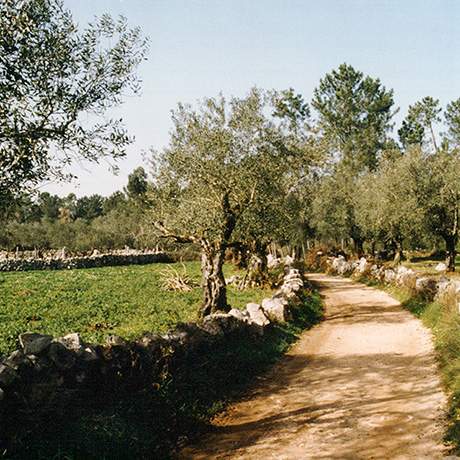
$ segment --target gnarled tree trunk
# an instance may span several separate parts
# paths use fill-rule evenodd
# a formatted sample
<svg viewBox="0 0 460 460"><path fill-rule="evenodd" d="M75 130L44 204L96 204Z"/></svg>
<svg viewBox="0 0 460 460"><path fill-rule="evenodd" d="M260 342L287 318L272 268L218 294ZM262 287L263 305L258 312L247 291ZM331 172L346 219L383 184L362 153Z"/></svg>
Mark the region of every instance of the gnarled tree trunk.
<svg viewBox="0 0 460 460"><path fill-rule="evenodd" d="M199 312L200 318L219 311L229 312L230 308L227 302L226 285L223 270L225 251L225 246L221 244L203 244L202 248L201 265L202 273L203 303Z"/></svg>
<svg viewBox="0 0 460 460"><path fill-rule="evenodd" d="M401 240L395 240L394 243L394 258L393 262L396 264L398 264L404 259L403 244Z"/></svg>
<svg viewBox="0 0 460 460"><path fill-rule="evenodd" d="M446 259L447 271L452 272L456 271L455 270L455 261L457 253L456 250L457 239L458 239L457 235L449 235L444 237L446 245Z"/></svg>
<svg viewBox="0 0 460 460"><path fill-rule="evenodd" d="M267 249L268 243L264 243L259 241L254 241L253 245L253 249L249 265L248 282L254 285L262 285L267 281L268 277Z"/></svg>

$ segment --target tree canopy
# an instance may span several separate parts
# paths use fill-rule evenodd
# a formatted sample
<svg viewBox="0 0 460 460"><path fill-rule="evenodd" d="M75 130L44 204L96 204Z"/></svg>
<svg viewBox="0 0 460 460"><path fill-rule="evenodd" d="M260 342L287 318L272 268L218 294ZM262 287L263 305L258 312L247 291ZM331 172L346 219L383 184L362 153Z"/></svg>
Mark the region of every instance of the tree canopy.
<svg viewBox="0 0 460 460"><path fill-rule="evenodd" d="M139 92L140 82L135 72L138 65L146 57L147 43L139 28L130 29L125 18L113 19L107 14L98 18L84 30L80 30L60 0L33 0L25 1L5 0L0 3L0 198L3 202L25 186L34 185L46 179L68 177L66 166L78 158L96 162L102 158L115 159L124 155L126 147L131 140L121 119L108 119L108 110L119 105L126 94Z"/></svg>

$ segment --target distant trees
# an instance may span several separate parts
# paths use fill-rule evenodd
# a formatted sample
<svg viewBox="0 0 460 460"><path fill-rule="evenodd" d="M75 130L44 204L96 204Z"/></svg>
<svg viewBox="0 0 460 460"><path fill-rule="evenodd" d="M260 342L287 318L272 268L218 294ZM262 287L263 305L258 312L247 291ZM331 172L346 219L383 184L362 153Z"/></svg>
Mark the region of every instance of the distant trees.
<svg viewBox="0 0 460 460"><path fill-rule="evenodd" d="M404 258L404 249L445 243L449 270L454 270L458 233L460 154L460 99L453 101L443 110L438 100L428 96L412 104L398 131L399 143L390 136L395 110L392 90L386 89L378 78L369 77L345 63L321 78L310 104L291 89L284 91L264 91L254 87L246 97L206 98L196 107L180 104L173 114L173 129L168 147L153 154L153 181L140 166L129 175L126 187L106 198L96 195L77 198L71 194L63 199L43 192L36 200L23 195L19 204L9 210L2 244L42 245L47 247L59 244L77 248L151 245L159 235L179 244L190 243L201 251L204 295L200 315L229 308L222 268L227 250L239 253L248 270L247 279L254 284L263 284L267 277L267 252L270 247L283 247L300 255L312 241L352 249L357 255L383 248L397 262ZM136 48L142 57L146 46L139 35L106 19L101 19L102 28L126 38L126 46ZM115 76L129 86L136 59L126 50L120 65L128 58L132 73ZM47 0L43 3L47 8L54 2Z"/></svg>
<svg viewBox="0 0 460 460"><path fill-rule="evenodd" d="M107 110L120 104L127 93L139 91L139 81L135 72L138 65L146 56L147 43L139 28L129 29L125 19L114 20L105 14L81 32L60 0L33 0L21 2L8 0L0 3L0 205L6 206L12 197L26 187L50 178L66 178L66 167L76 158L97 161L103 157L115 159L125 154L125 148L131 140L120 119L107 119Z"/></svg>
<svg viewBox="0 0 460 460"><path fill-rule="evenodd" d="M438 146L435 133L435 125L441 121L440 113L442 112L439 101L427 96L409 107L408 113L406 117L403 121L401 127L398 131L400 141L404 148L408 148L412 145L422 145L429 141L436 152L438 150Z"/></svg>
<svg viewBox="0 0 460 460"><path fill-rule="evenodd" d="M95 248L102 249L112 249L129 247L154 247L157 243L157 239L151 230L149 223L144 217L146 204L127 196L119 190L108 197L103 197L97 194L78 198L73 194L62 197L45 192L41 192L34 198L27 194L20 196L10 208L2 223L4 233L0 237L0 247L12 249L18 246L27 249L43 249L60 248L64 246L70 250L81 251L87 251Z"/></svg>

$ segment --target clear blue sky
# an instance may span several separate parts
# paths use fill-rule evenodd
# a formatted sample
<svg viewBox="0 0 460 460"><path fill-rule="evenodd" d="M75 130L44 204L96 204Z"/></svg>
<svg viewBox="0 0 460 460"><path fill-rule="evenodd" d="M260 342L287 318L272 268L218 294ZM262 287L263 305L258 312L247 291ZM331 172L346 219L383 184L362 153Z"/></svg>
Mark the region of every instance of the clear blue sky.
<svg viewBox="0 0 460 460"><path fill-rule="evenodd" d="M113 176L104 165L73 168L80 180L72 184L48 185L45 189L60 195L73 191L80 195L94 193L108 194L123 187L131 170L143 163L142 152L152 147L159 149L167 143L170 125L170 111L179 101L193 103L204 96L213 96L221 91L226 95L243 95L252 86L281 89L292 87L309 100L321 77L344 61L369 75L380 78L386 88L394 88L396 104L402 109L396 120L398 124L410 104L427 95L440 99L443 105L460 96L460 1L453 0L150 0L64 0L78 23L83 26L95 16L104 13L126 16L131 24L140 26L152 42L148 61L141 66L140 73L144 82L142 96L130 99L117 111L125 120L130 131L136 138L135 144L130 147L128 157L119 164L121 170L119 176Z"/></svg>

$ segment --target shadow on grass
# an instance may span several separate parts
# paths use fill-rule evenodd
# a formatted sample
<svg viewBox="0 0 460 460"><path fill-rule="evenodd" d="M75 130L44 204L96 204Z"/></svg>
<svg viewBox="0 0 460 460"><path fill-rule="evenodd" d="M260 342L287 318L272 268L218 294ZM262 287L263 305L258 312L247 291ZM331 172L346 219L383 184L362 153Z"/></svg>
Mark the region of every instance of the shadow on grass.
<svg viewBox="0 0 460 460"><path fill-rule="evenodd" d="M260 338L248 335L236 337L221 343L206 353L189 355L181 367L173 372L174 378L167 378L161 386L145 388L116 394L109 388L97 389L98 397L94 398L94 391L86 398L79 394L71 403L71 407L65 407L32 425L33 414L24 414L24 419L10 421L19 428L27 420L29 427L22 426L15 441L15 455L7 458L50 459L60 460L69 459L168 459L173 451L189 437L197 436L207 428L207 423L231 401L241 397L257 376L266 371L275 363L298 337L302 331L318 322L322 316L322 305L319 295L314 292L304 296L302 308L297 310L291 323L284 325L275 325Z"/></svg>

